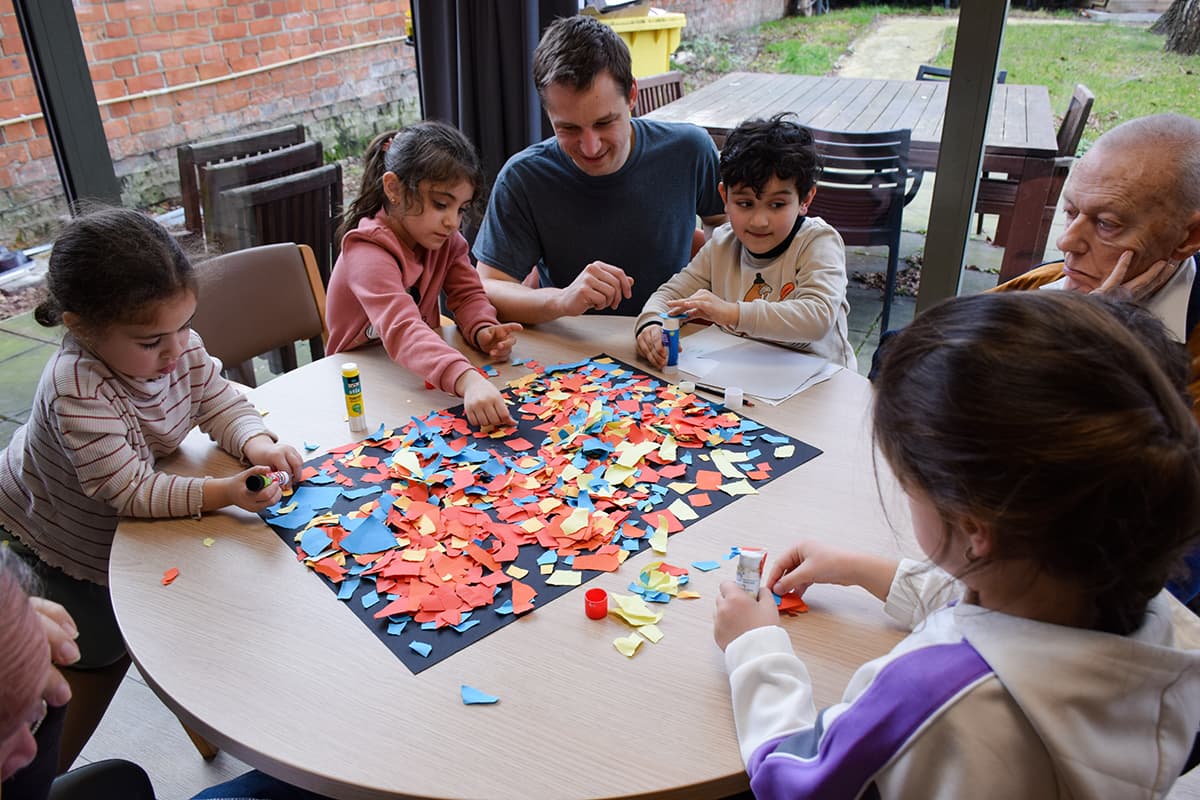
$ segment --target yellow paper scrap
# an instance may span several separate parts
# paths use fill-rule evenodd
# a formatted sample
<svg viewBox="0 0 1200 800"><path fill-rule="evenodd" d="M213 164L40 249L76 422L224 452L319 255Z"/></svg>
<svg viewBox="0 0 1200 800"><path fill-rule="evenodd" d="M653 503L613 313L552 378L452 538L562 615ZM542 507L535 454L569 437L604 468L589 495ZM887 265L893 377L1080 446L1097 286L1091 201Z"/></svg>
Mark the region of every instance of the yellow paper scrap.
<svg viewBox="0 0 1200 800"><path fill-rule="evenodd" d="M627 595L611 594L610 596L616 605L609 608L609 613L622 619L631 625L635 626L657 623L662 619L662 612L655 612L650 609L642 598L636 595Z"/></svg>
<svg viewBox="0 0 1200 800"><path fill-rule="evenodd" d="M617 445L617 450L620 454L617 460L617 464L624 467L633 467L637 465L645 455L659 447L658 443L651 441L645 441L635 444L626 440Z"/></svg>
<svg viewBox="0 0 1200 800"><path fill-rule="evenodd" d="M676 596L680 599L697 599L702 596L697 592L689 590L680 590Z"/></svg>
<svg viewBox="0 0 1200 800"><path fill-rule="evenodd" d="M666 462L675 462L677 455L677 445L673 435L667 433L659 449L659 457Z"/></svg>
<svg viewBox="0 0 1200 800"><path fill-rule="evenodd" d="M519 525L529 533L535 533L545 527L545 524L538 518L532 517Z"/></svg>
<svg viewBox="0 0 1200 800"><path fill-rule="evenodd" d="M665 524L660 524L653 535L649 539L651 547L658 553L665 555L667 551L668 532Z"/></svg>
<svg viewBox="0 0 1200 800"><path fill-rule="evenodd" d="M549 575L554 572L555 568L555 564L540 564L540 570L541 574L545 575Z"/></svg>
<svg viewBox="0 0 1200 800"><path fill-rule="evenodd" d="M393 465L401 466L413 474L422 474L422 470L417 455L414 451L407 449L400 449L395 452L392 461Z"/></svg>
<svg viewBox="0 0 1200 800"><path fill-rule="evenodd" d="M668 488L680 495L685 495L690 492L696 487L696 483L678 482L672 482L668 484Z"/></svg>
<svg viewBox="0 0 1200 800"><path fill-rule="evenodd" d="M685 521L698 519L699 515L682 498L677 498L667 509L672 513L681 521Z"/></svg>
<svg viewBox="0 0 1200 800"><path fill-rule="evenodd" d="M297 506L297 502L292 502L280 508L277 513L281 515L289 513L295 510Z"/></svg>
<svg viewBox="0 0 1200 800"><path fill-rule="evenodd" d="M636 470L634 467L629 467L616 463L610 463L605 471L604 480L614 486L621 485L627 480L632 477Z"/></svg>
<svg viewBox="0 0 1200 800"><path fill-rule="evenodd" d="M417 520L416 525L418 532L426 535L435 533L437 529L436 525L427 515L423 515Z"/></svg>
<svg viewBox="0 0 1200 800"><path fill-rule="evenodd" d="M635 631L627 636L618 638L613 641L615 648L623 655L627 657L632 658L644 640Z"/></svg>
<svg viewBox="0 0 1200 800"><path fill-rule="evenodd" d="M559 569L553 571L546 580L547 585L560 586L580 586L583 573L573 570L565 570ZM548 567L553 565L544 565Z"/></svg>
<svg viewBox="0 0 1200 800"><path fill-rule="evenodd" d="M724 477L736 479L744 477L744 473L733 465L730 451L720 450L715 450L712 454L712 459L713 463Z"/></svg>
<svg viewBox="0 0 1200 800"><path fill-rule="evenodd" d="M402 560L413 562L421 562L425 560L426 556L426 549L422 548L412 548L410 547L402 552Z"/></svg>
<svg viewBox="0 0 1200 800"><path fill-rule="evenodd" d="M562 505L562 501L556 498L544 498L538 502L538 506L543 514L547 514Z"/></svg>
<svg viewBox="0 0 1200 800"><path fill-rule="evenodd" d="M203 545L206 547L212 547L216 540L212 537L207 537L203 539Z"/></svg>
<svg viewBox="0 0 1200 800"><path fill-rule="evenodd" d="M647 639L652 643L656 643L661 640L664 634L655 624L648 624L637 628L636 631Z"/></svg>
<svg viewBox="0 0 1200 800"><path fill-rule="evenodd" d="M587 526L589 521L589 512L584 508L575 508L572 512L561 524L561 528L564 533L568 535L572 535Z"/></svg>
<svg viewBox="0 0 1200 800"><path fill-rule="evenodd" d="M759 492L743 477L741 480L724 483L720 487L722 491L731 496L749 495L758 493Z"/></svg>
<svg viewBox="0 0 1200 800"><path fill-rule="evenodd" d="M515 564L510 564L505 571L509 576L519 580L525 578L529 571Z"/></svg>
<svg viewBox="0 0 1200 800"><path fill-rule="evenodd" d="M795 450L795 446L790 444L784 445L775 448L773 457L781 459L793 457Z"/></svg>

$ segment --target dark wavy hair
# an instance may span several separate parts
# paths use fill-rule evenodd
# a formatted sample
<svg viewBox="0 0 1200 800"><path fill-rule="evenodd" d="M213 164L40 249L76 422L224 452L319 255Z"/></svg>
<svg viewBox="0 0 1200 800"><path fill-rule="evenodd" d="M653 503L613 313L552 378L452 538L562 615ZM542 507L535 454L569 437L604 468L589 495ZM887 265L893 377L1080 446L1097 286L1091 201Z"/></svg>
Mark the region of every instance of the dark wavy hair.
<svg viewBox="0 0 1200 800"><path fill-rule="evenodd" d="M375 137L368 146L364 156L364 169L360 192L345 212L338 234L339 238L355 228L363 217L373 217L381 209L391 207L383 188L383 177L386 172L394 173L405 189L408 205L406 211L421 213L419 184L423 181L442 183L466 180L475 188L472 200L466 210L468 220L477 220L480 213L479 200L485 196L485 179L479 158L472 144L459 130L442 122L429 120L419 122L398 130L387 131Z"/></svg>
<svg viewBox="0 0 1200 800"><path fill-rule="evenodd" d="M548 26L534 52L532 70L535 87L544 101L545 88L556 83L570 87L577 92L587 89L601 72L608 71L625 97L632 91L634 79L629 48L613 28L588 15L581 14L557 19Z"/></svg>
<svg viewBox="0 0 1200 800"><path fill-rule="evenodd" d="M130 209L112 207L93 210L71 219L55 239L50 256L47 277L48 297L35 309L34 318L42 326L51 327L62 324L64 312L76 314L88 330L98 333L114 323L140 323L153 316L156 304L172 298L182 291L196 292L196 282L191 262L181 245L169 232L147 215Z"/></svg>
<svg viewBox="0 0 1200 800"><path fill-rule="evenodd" d="M968 573L990 560L1029 559L1050 575L1078 586L1094 601L1099 629L1125 635L1140 626L1148 603L1183 566L1182 557L1200 544L1200 432L1180 385L1186 378L1182 352L1144 312L1098 297L1058 291L986 294L950 299L927 311L895 338L875 384L874 423L875 442L901 482L926 494L946 523L966 514L994 533L994 553L967 568Z"/></svg>
<svg viewBox="0 0 1200 800"><path fill-rule="evenodd" d="M728 135L720 155L720 176L727 190L746 185L757 193L762 191L768 181L774 176L783 181L794 181L801 198L815 185L822 172L822 162L809 129L787 118L795 115L785 111L768 119L751 119L743 122Z"/></svg>

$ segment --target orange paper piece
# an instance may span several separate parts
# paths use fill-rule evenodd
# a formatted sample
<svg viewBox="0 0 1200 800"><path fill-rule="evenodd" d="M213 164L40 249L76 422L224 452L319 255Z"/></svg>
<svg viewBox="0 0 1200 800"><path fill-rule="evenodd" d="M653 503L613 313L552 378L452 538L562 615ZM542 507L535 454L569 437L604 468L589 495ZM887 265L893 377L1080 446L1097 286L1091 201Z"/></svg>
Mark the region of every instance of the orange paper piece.
<svg viewBox="0 0 1200 800"><path fill-rule="evenodd" d="M793 615L808 612L809 608L799 595L789 594L782 595L778 607L779 613Z"/></svg>
<svg viewBox="0 0 1200 800"><path fill-rule="evenodd" d="M172 567L164 572L161 582L163 586L169 585L179 576L179 568Z"/></svg>

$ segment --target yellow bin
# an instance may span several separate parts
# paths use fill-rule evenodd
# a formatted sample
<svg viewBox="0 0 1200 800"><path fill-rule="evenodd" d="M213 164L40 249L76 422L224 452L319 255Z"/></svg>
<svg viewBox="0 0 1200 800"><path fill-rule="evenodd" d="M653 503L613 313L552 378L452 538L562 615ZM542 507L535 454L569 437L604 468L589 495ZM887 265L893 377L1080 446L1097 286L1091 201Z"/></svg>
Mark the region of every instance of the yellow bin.
<svg viewBox="0 0 1200 800"><path fill-rule="evenodd" d="M680 46L682 28L686 26L686 15L682 13L662 13L637 16L619 17L600 20L614 29L626 43L631 53L634 76L639 78L670 71L670 57Z"/></svg>

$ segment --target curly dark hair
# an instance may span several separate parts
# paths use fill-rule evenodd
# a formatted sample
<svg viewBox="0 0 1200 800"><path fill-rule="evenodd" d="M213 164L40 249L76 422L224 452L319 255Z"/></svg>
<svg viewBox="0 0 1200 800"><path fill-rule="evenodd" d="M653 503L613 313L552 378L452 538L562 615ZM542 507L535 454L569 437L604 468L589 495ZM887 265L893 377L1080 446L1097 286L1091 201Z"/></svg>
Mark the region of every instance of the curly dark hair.
<svg viewBox="0 0 1200 800"><path fill-rule="evenodd" d="M1075 584L1093 601L1099 629L1124 635L1140 627L1148 602L1183 570L1183 556L1200 546L1200 431L1181 389L1183 352L1167 340L1163 326L1146 319L1146 313L1101 297L1062 291L1029 291L952 298L927 311L896 336L875 385L874 436L880 450L904 486L925 493L945 521L968 516L993 532L993 553L967 568L967 574L989 560L1028 559L1050 576Z"/></svg>
<svg viewBox="0 0 1200 800"><path fill-rule="evenodd" d="M809 129L787 118L795 114L785 111L768 119L751 119L743 122L728 135L720 155L720 176L727 190L741 186L747 186L760 193L773 175L783 181L795 181L798 192L802 198L815 185L822 172L822 162Z"/></svg>

